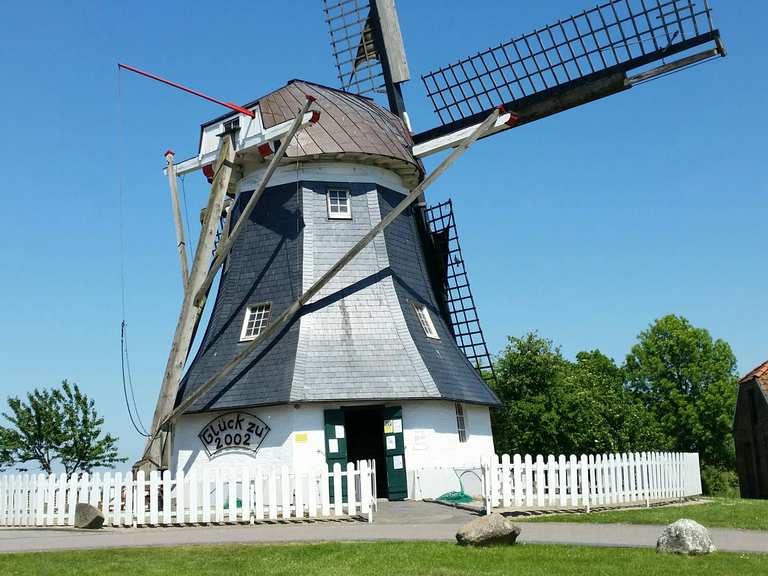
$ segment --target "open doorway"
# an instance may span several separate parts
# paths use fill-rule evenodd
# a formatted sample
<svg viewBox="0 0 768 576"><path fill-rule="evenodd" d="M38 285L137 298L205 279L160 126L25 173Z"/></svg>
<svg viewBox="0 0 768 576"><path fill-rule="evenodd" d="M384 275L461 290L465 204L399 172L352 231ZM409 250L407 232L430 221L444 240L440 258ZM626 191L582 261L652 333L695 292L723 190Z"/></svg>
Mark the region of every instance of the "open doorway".
<svg viewBox="0 0 768 576"><path fill-rule="evenodd" d="M365 406L344 408L344 422L346 431L347 449L347 461L354 462L361 460L375 460L376 464L377 495L381 498L388 498L387 472L383 430L383 414L380 406Z"/></svg>

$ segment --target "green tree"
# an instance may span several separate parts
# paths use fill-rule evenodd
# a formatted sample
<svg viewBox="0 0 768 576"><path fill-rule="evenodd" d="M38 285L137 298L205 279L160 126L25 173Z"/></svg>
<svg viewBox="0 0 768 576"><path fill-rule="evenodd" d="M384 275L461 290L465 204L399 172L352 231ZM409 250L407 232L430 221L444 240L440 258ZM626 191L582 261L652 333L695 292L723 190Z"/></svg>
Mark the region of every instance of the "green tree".
<svg viewBox="0 0 768 576"><path fill-rule="evenodd" d="M492 412L492 425L496 451L500 453L545 453L556 451L559 446L559 428L563 370L567 363L560 351L552 342L533 332L521 338L509 337L507 346L495 363L496 382L494 390L503 404Z"/></svg>
<svg viewBox="0 0 768 576"><path fill-rule="evenodd" d="M625 371L616 365L614 361L597 350L577 353L576 363L570 364L566 380L567 393L563 395L564 400L561 415L562 438L566 445L563 450L567 453L610 453L664 449L663 436L647 410L625 387Z"/></svg>
<svg viewBox="0 0 768 576"><path fill-rule="evenodd" d="M18 470L24 471L33 463L50 475L56 462L60 463L68 475L80 472L89 472L96 467L112 467L117 463L126 461L126 458L120 458L116 447L117 439L109 434L102 434L103 418L99 417L94 406L94 402L81 392L76 384L69 384L65 379L60 388L49 390L35 390L27 394L26 400L12 397L8 399L10 413L2 413L11 426L0 426L0 466L16 466Z"/></svg>
<svg viewBox="0 0 768 576"><path fill-rule="evenodd" d="M658 424L669 448L681 451L698 451L703 463L723 468L733 468L735 459L731 427L736 398L737 386L736 360L729 345L721 339L714 340L706 329L693 327L684 317L669 315L655 321L647 330L640 333L637 343L626 358L625 368L629 387L643 403Z"/></svg>
<svg viewBox="0 0 768 576"><path fill-rule="evenodd" d="M50 474L56 457L56 453L64 438L62 431L63 418L55 392L37 389L27 394L26 401L13 397L8 399L9 413L2 413L12 427L0 427L1 452L6 466L16 465L19 471L27 471L26 463L35 462L45 473Z"/></svg>
<svg viewBox="0 0 768 576"><path fill-rule="evenodd" d="M522 338L510 337L508 345L495 363L496 379L495 390L503 405L492 412L492 424L496 449L498 453L565 454L598 453L655 450L665 448L664 437L646 409L624 386L625 371L598 350L578 354L575 362L569 362L552 342L532 332Z"/></svg>

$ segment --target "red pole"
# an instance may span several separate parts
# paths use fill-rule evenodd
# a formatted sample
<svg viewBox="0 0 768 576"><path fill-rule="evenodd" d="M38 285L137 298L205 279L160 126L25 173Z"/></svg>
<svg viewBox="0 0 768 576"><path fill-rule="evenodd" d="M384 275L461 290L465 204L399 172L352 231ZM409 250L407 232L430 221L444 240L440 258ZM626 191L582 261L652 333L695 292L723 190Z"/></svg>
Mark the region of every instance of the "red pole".
<svg viewBox="0 0 768 576"><path fill-rule="evenodd" d="M200 92L177 83L125 64L118 63L118 68L128 70L146 77L163 83L214 103L228 108L254 118L256 114L251 110L247 109L230 102L225 102L206 95Z"/></svg>

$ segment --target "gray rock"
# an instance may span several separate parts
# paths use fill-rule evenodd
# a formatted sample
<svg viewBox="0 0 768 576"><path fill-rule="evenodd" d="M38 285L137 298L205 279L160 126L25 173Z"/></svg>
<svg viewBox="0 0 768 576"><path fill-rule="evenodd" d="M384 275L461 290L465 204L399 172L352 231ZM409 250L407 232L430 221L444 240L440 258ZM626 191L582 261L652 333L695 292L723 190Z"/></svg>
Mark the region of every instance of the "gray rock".
<svg viewBox="0 0 768 576"><path fill-rule="evenodd" d="M483 546L499 544L513 545L521 532L521 528L510 521L499 513L492 513L492 514L475 519L466 524L457 532L456 536L457 542L461 545Z"/></svg>
<svg viewBox="0 0 768 576"><path fill-rule="evenodd" d="M708 529L694 521L689 519L680 519L666 527L657 542L657 552L674 553L678 554L695 555L708 554L715 551L716 549L712 542L710 533Z"/></svg>
<svg viewBox="0 0 768 576"><path fill-rule="evenodd" d="M75 528L94 529L98 529L102 527L104 522L104 516L98 508L86 503L77 503L75 513Z"/></svg>

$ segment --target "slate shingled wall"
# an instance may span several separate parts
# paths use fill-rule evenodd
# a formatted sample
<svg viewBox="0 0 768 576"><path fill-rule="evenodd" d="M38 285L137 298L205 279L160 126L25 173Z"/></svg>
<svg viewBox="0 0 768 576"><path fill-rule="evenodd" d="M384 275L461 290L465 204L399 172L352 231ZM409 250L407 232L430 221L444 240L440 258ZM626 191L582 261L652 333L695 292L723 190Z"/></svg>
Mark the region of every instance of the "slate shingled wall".
<svg viewBox="0 0 768 576"><path fill-rule="evenodd" d="M425 268L420 238L412 212L407 211L359 254L306 307L301 317L251 354L239 367L192 406L190 412L279 404L327 401L442 399L492 405L498 402L456 345L449 329L439 314ZM265 192L233 250L223 276L210 321L200 349L185 376L179 398L206 382L246 344L239 342L246 306L271 301L274 319L390 211L404 195L375 183L301 181L271 187ZM326 191L337 186L350 190L352 220L329 220L326 207ZM413 301L426 304L441 339L427 339L412 306ZM238 198L235 217L248 198L248 192Z"/></svg>

